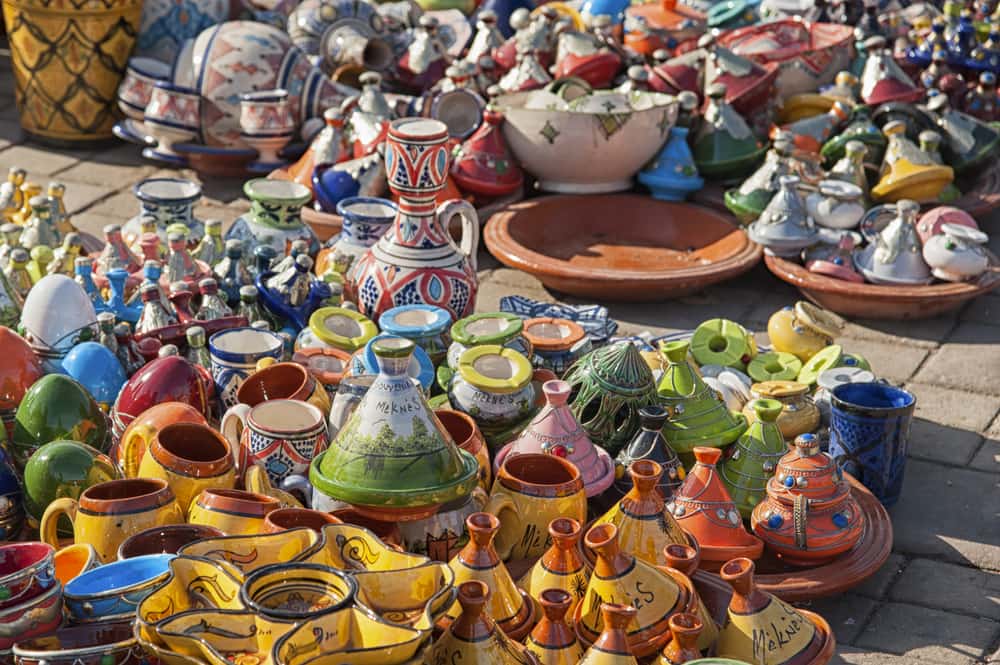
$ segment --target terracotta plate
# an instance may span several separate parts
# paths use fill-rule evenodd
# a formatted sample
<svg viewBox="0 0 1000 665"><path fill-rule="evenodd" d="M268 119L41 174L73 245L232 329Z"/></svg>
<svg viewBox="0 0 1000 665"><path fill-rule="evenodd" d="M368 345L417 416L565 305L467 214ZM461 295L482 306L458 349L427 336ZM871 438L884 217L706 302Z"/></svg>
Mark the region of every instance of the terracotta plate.
<svg viewBox="0 0 1000 665"><path fill-rule="evenodd" d="M765 263L773 274L798 288L806 298L825 308L845 316L872 319L916 319L929 318L957 308L966 302L1000 287L1000 262L995 255L990 254L992 267L975 281L958 283L940 283L912 286L853 283L813 273L796 263L778 257L766 256Z"/></svg>
<svg viewBox="0 0 1000 665"><path fill-rule="evenodd" d="M487 247L502 263L536 276L543 284L555 290L582 297L629 301L654 301L687 294L749 271L759 261L763 250L718 212L691 204L662 202L647 196L616 194L606 195L544 197L513 205L493 216L484 230Z"/></svg>

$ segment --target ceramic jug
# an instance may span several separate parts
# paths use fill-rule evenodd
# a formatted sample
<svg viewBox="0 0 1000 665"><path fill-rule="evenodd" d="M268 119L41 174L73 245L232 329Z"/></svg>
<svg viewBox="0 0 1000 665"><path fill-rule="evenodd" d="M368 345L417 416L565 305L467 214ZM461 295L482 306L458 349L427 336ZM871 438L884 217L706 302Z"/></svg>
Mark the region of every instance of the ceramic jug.
<svg viewBox="0 0 1000 665"><path fill-rule="evenodd" d="M471 205L462 201L448 201L435 209L435 194L444 187L448 172L447 125L436 120L420 118L403 118L391 124L386 142L385 163L390 190L399 198L399 210L391 229L359 259L349 285L356 297L361 312L373 319L392 307L415 303L432 304L449 310L455 319L471 314L475 306L478 283L476 275L476 254L479 243L478 219ZM449 222L456 215L461 217L463 233L460 246L455 244L448 231Z"/></svg>

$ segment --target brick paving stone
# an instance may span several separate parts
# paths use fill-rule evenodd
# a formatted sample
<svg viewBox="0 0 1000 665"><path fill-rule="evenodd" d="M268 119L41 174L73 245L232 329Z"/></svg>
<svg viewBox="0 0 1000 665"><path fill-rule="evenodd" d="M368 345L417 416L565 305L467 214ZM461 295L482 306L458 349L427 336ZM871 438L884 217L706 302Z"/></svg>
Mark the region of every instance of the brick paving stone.
<svg viewBox="0 0 1000 665"><path fill-rule="evenodd" d="M983 437L979 433L987 427L1000 407L1000 400L987 396L917 383L908 383L906 388L915 394L917 401L910 443L910 453L914 456L956 465L966 465L979 448Z"/></svg>
<svg viewBox="0 0 1000 665"><path fill-rule="evenodd" d="M130 189L132 185L152 174L156 168L151 163L143 159L135 146L123 145L96 153L90 158L60 173L60 177L69 180L107 186L117 189Z"/></svg>
<svg viewBox="0 0 1000 665"><path fill-rule="evenodd" d="M117 193L110 197L95 204L86 210L87 213L102 215L110 219L109 223L116 223L123 224L134 216L139 212L139 204L130 190L125 190Z"/></svg>
<svg viewBox="0 0 1000 665"><path fill-rule="evenodd" d="M47 181L48 177L73 165L84 155L65 151L61 151L36 145L17 145L9 148L2 153L3 163L9 166L15 166L26 169L29 181L37 182L44 187Z"/></svg>
<svg viewBox="0 0 1000 665"><path fill-rule="evenodd" d="M962 323L954 332L943 346L928 359L915 377L916 381L928 384L943 386L992 395L1000 395L1000 331L999 327L970 323Z"/></svg>
<svg viewBox="0 0 1000 665"><path fill-rule="evenodd" d="M118 189L112 186L97 185L71 181L61 174L54 179L66 186L64 201L68 211L71 215L92 205L96 202L109 197Z"/></svg>
<svg viewBox="0 0 1000 665"><path fill-rule="evenodd" d="M960 320L995 326L1000 326L1000 296L995 293L980 297L976 299L963 308L960 314Z"/></svg>
<svg viewBox="0 0 1000 665"><path fill-rule="evenodd" d="M1000 472L1000 439L991 436L987 436L969 464L971 468L995 473Z"/></svg>
<svg viewBox="0 0 1000 665"><path fill-rule="evenodd" d="M856 640L854 646L885 651L903 656L914 661L930 660L959 665L979 661L1000 631L1000 624L991 620L961 615L904 603L888 603L878 608Z"/></svg>
<svg viewBox="0 0 1000 665"><path fill-rule="evenodd" d="M868 360L877 377L886 379L895 383L901 383L910 379L927 357L929 350L915 346L904 345L899 343L893 344L867 339L862 339L846 337L838 337L836 342L842 346L845 351L861 355Z"/></svg>
<svg viewBox="0 0 1000 665"><path fill-rule="evenodd" d="M965 466L979 449L983 439L982 435L966 430L948 426L918 417L912 423L909 452L910 457L934 461L957 466Z"/></svg>
<svg viewBox="0 0 1000 665"><path fill-rule="evenodd" d="M883 565L876 573L859 585L851 589L852 593L875 599L883 599L889 589L905 569L906 565L906 559L902 554L892 553Z"/></svg>
<svg viewBox="0 0 1000 665"><path fill-rule="evenodd" d="M837 654L829 661L829 665L910 665L915 661L907 656L899 656L876 651L859 649L848 646L842 646L838 644ZM942 661L927 659L922 656L918 663L922 665L950 665L954 661L948 660Z"/></svg>
<svg viewBox="0 0 1000 665"><path fill-rule="evenodd" d="M834 597L822 599L799 605L809 610L817 613L824 617L834 631L838 645L853 643L864 627L869 617L873 614L878 602L874 600L850 593L846 593Z"/></svg>
<svg viewBox="0 0 1000 665"><path fill-rule="evenodd" d="M495 275L497 271L493 271L485 282L480 282L477 297L476 312L483 312L499 311L499 299L505 295L517 294L541 301L552 301L552 297L538 285L533 288L526 287L513 291L510 286L496 280Z"/></svg>
<svg viewBox="0 0 1000 665"><path fill-rule="evenodd" d="M931 348L938 346L940 342L955 326L958 315L954 314L930 319L898 321L894 320L874 320L870 321L858 320L845 322L842 332L842 336L861 339L869 339L891 344L905 344Z"/></svg>
<svg viewBox="0 0 1000 665"><path fill-rule="evenodd" d="M88 233L99 238L103 238L102 230L105 225L112 223L116 223L120 224L128 220L115 218L107 214L87 211L89 212L77 213L72 216L72 222L79 231Z"/></svg>
<svg viewBox="0 0 1000 665"><path fill-rule="evenodd" d="M898 581L889 592L889 600L929 606L936 608L1000 621L1000 574L926 559L916 559L911 561Z"/></svg>
<svg viewBox="0 0 1000 665"><path fill-rule="evenodd" d="M703 292L652 305L648 303L601 303L607 305L612 317L633 330L647 330L660 334L664 331L679 330L691 330L706 320L717 317L730 319L741 323L747 321L747 316L759 297L758 292L748 289L726 289L710 288Z"/></svg>
<svg viewBox="0 0 1000 665"><path fill-rule="evenodd" d="M889 510L894 529L894 551L906 554L942 559L963 565L971 565L990 570L1000 570L1000 532L997 528L996 502L987 500L998 495L998 475L950 467L910 458L907 464L902 495L899 502Z"/></svg>

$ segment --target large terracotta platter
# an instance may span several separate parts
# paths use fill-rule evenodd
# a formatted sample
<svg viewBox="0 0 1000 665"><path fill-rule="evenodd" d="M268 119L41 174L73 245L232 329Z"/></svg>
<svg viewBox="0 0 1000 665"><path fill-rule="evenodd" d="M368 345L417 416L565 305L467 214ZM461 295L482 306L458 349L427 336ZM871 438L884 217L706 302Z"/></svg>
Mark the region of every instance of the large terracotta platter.
<svg viewBox="0 0 1000 665"><path fill-rule="evenodd" d="M662 202L647 196L618 194L583 196L564 195L539 198L512 205L491 217L484 236L487 247L502 263L536 276L545 286L557 291L582 297L627 301L655 301L691 293L749 271L759 260L763 251L719 212L691 204Z"/></svg>
<svg viewBox="0 0 1000 665"><path fill-rule="evenodd" d="M1000 261L991 253L991 269L974 281L958 283L939 283L913 286L895 285L858 284L832 278L810 272L801 265L778 257L766 256L765 263L773 274L798 288L804 296L816 304L845 316L872 319L916 319L929 318L955 309L967 302L1000 286Z"/></svg>

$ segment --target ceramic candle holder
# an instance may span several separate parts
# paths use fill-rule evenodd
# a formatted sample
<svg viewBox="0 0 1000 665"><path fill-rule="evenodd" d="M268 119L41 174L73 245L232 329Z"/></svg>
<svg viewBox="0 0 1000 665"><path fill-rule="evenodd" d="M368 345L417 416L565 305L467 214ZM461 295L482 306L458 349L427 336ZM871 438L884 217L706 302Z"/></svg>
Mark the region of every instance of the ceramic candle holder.
<svg viewBox="0 0 1000 665"><path fill-rule="evenodd" d="M144 125L157 142L157 147L143 149L143 155L149 159L165 162L172 165L183 166L187 164L187 159L174 151L174 144L191 141L197 136L200 126L200 107L201 97L196 90L179 86L166 82L159 82L155 84L143 117Z"/></svg>
<svg viewBox="0 0 1000 665"><path fill-rule="evenodd" d="M292 115L287 90L274 90L253 92L240 95L240 115L241 139L259 152L258 159L247 166L251 171L266 173L285 164L278 154L293 138L296 127L295 119Z"/></svg>

